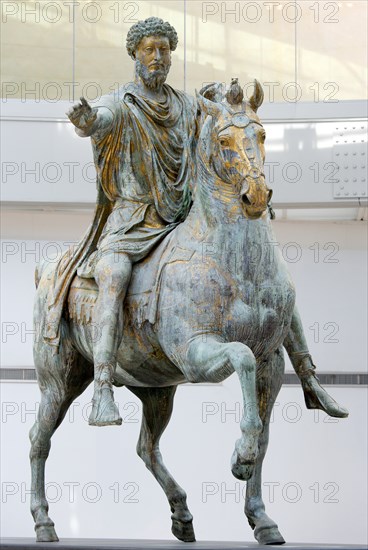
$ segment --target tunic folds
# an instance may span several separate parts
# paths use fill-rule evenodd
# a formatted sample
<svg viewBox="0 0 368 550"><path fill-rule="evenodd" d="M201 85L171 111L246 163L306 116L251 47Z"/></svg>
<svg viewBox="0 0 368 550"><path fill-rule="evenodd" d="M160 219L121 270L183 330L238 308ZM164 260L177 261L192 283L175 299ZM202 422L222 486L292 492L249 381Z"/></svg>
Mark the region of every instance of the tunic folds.
<svg viewBox="0 0 368 550"><path fill-rule="evenodd" d="M97 177L97 203L92 224L77 247L66 252L59 261L53 274L48 297L48 307L44 337L51 345L58 346L60 338L60 322L69 287L76 273L83 277L93 277L94 268L101 257L110 252L127 254L133 263L143 259L157 245L159 241L187 216L191 203L191 186L194 179L194 152L197 127L196 118L197 109L196 101L184 92L174 90L164 83L165 101L157 102L142 96L134 83L129 83L113 93L102 97L94 107L108 109L108 121L95 130L91 138Z"/></svg>

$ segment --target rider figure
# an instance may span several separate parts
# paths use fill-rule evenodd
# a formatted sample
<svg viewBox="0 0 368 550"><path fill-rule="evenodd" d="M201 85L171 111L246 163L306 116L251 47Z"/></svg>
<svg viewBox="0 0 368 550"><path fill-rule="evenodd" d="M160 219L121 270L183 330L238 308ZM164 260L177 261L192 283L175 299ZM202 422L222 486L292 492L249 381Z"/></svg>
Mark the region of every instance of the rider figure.
<svg viewBox="0 0 368 550"><path fill-rule="evenodd" d="M116 356L123 332L122 304L131 278L132 264L144 258L154 246L187 215L190 205L189 183L192 177L192 151L196 127L196 101L183 92L176 91L165 83L171 64L171 51L175 50L178 41L176 31L170 24L153 17L135 24L127 35L127 51L135 61L135 80L114 93L103 97L92 109L84 98L67 113L79 136L92 138L96 167L103 192L114 206L98 242L97 249L79 269L78 274L85 277L93 276L100 290L93 314L94 325L100 328L93 346L95 381L92 412L89 418L89 425L121 424L121 419L113 398L112 381L116 365Z"/></svg>
<svg viewBox="0 0 368 550"><path fill-rule="evenodd" d="M99 337L93 341L94 385L93 405L88 424L100 426L122 423L113 396L112 384L117 360L117 352L123 333L122 304L131 278L132 264L142 259L188 214L191 201L189 184L193 179L193 162L197 123L197 102L187 94L173 89L165 83L171 64L171 51L175 50L178 39L175 29L161 19L151 17L132 26L127 35L127 51L135 61L135 79L112 94L105 96L92 108L84 98L67 113L79 136L91 137L97 174L99 197L96 213L102 212L108 203L108 211L97 244L89 255L85 239L79 247L81 253L71 257L66 254L56 271L54 289L49 298L49 314L45 337L51 345L58 346L58 330L63 304L68 288L77 268L81 277L95 277L99 291L93 314L94 326L99 328ZM338 405L319 384L314 374L314 366L308 351L299 315L295 309L288 337L284 343L296 372L301 380L308 408L321 408L332 416L347 416L347 411ZM90 242L94 242L101 219L95 213Z"/></svg>

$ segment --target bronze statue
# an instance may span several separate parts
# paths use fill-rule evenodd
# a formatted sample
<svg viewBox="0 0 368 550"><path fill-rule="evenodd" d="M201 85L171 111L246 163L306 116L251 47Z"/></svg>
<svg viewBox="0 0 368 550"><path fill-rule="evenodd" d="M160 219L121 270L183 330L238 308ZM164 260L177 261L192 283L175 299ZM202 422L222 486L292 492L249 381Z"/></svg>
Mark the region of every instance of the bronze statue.
<svg viewBox="0 0 368 550"><path fill-rule="evenodd" d="M93 110L84 99L68 113L80 136L91 136L98 178L98 199L93 223L76 250L67 252L58 263L39 266L36 275L35 321L45 339L37 337L34 347L35 364L42 395L38 419L31 431L32 509L38 541L58 541L48 510L44 486L44 470L52 434L61 423L71 403L95 379L95 387L90 425L121 424L111 387L124 385L143 401L143 417L138 452L167 495L172 513L172 531L179 540L194 541L192 518L186 504L186 496L163 464L158 441L169 421L177 385L186 382L221 382L236 371L245 401L240 436L231 459L233 476L248 482L245 513L259 543L284 543L276 524L266 515L261 493L261 468L267 445L270 416L284 373L283 345L287 351L303 386L307 408L320 408L332 416L345 417L349 413L337 404L318 383L295 303L295 291L280 253L273 245L270 210L271 192L264 177L265 132L256 112L264 100L262 88L256 80L252 98L245 102L236 78L227 93L217 84L206 86L194 99L164 84L170 65L170 51L175 49L177 40L174 28L155 17L134 25L128 35L128 51L136 61L136 80L103 99ZM248 254L252 243L260 245L256 264ZM204 245L211 246L214 254L204 254Z"/></svg>
<svg viewBox="0 0 368 550"><path fill-rule="evenodd" d="M190 205L190 190L189 183L192 179L194 142L196 126L196 102L185 93L174 90L165 83L171 64L171 51L175 50L178 40L175 28L157 18L150 18L133 26L127 36L127 51L135 61L135 81L124 86L115 93L101 98L97 106L92 109L84 98L67 114L81 137L91 136L98 177L99 203L109 216L100 235L101 227L98 223L101 213L98 209L93 226L94 239L99 238L97 248L78 271L81 276L94 278L100 290L93 315L93 323L99 330L93 348L95 379L93 406L89 421L90 425L105 426L122 422L112 396L112 381L116 366L116 354L123 332L123 313L121 309L131 277L132 264L143 259L188 213ZM46 336L51 343L56 343L58 327L51 316L55 313L60 316L61 300L57 293L50 294L50 328ZM84 246L84 254L89 254L88 246Z"/></svg>

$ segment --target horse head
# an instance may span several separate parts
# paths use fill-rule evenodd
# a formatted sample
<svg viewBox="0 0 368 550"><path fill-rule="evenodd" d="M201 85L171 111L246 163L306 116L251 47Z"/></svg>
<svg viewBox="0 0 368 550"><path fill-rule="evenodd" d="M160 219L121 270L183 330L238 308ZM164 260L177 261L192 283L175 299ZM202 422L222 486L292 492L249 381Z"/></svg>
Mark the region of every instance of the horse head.
<svg viewBox="0 0 368 550"><path fill-rule="evenodd" d="M266 184L264 171L265 151L265 131L257 114L257 110L262 104L264 95L261 85L255 80L253 94L249 101L244 101L243 92L238 83L238 79L233 79L229 91L225 94L220 84L210 84L196 94L201 116L202 125L197 150L199 184L202 188L208 186L211 192L217 194L223 202L232 203L232 212L240 213L248 219L259 219L266 211L272 196L272 192ZM237 201L239 208L234 208ZM208 199L208 188L206 194Z"/></svg>

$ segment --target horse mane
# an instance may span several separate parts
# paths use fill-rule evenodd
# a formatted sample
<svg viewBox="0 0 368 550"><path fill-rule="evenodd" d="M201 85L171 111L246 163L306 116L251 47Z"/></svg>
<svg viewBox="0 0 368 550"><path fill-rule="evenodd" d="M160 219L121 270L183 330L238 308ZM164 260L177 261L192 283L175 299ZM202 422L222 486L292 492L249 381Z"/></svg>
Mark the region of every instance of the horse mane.
<svg viewBox="0 0 368 550"><path fill-rule="evenodd" d="M216 82L210 83L201 88L199 94L204 97L204 98L213 102L223 104L230 113L233 113L250 109L255 113L262 104L264 99L264 93L261 85L255 78L253 94L250 99L244 101L244 93L238 78L232 78L229 89L225 92L223 83Z"/></svg>

